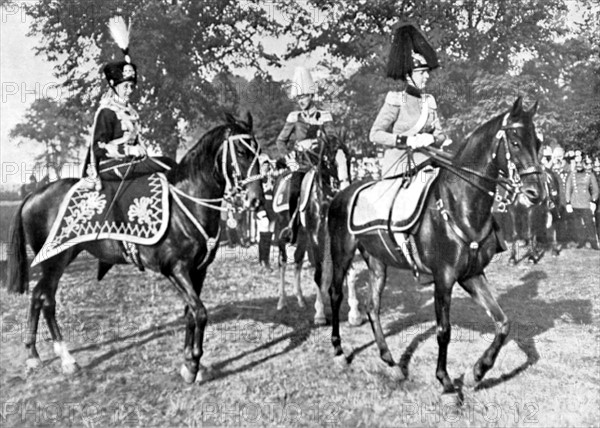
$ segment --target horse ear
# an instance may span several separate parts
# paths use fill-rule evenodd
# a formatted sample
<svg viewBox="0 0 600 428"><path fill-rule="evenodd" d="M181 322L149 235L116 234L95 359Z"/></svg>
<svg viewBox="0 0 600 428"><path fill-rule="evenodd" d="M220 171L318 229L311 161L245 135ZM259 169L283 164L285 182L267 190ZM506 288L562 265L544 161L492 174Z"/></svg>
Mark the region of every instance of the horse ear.
<svg viewBox="0 0 600 428"><path fill-rule="evenodd" d="M229 112L225 112L224 115L225 121L230 125L234 125L236 124L236 120L234 116Z"/></svg>
<svg viewBox="0 0 600 428"><path fill-rule="evenodd" d="M253 123L253 119L251 114L250 111L247 111L246 120L246 122L248 126L248 131L252 131Z"/></svg>
<svg viewBox="0 0 600 428"><path fill-rule="evenodd" d="M536 113L539 105L539 103L536 99L536 101L532 107L529 111L529 113L532 117Z"/></svg>
<svg viewBox="0 0 600 428"><path fill-rule="evenodd" d="M511 112L511 115L514 116L519 116L522 111L522 96L519 96L513 105Z"/></svg>

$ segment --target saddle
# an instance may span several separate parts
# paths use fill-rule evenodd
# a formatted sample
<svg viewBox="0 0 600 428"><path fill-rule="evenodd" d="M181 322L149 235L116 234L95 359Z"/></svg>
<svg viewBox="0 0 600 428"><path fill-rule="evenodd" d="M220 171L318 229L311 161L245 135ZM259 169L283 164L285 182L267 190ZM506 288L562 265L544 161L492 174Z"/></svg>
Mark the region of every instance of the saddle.
<svg viewBox="0 0 600 428"><path fill-rule="evenodd" d="M389 179L365 183L354 194L350 202L351 210L348 227L349 231L353 234L362 234L379 230L385 230L393 233L408 232L418 223L426 200L432 185L439 172L437 168L427 167L418 171L409 182L407 178Z"/></svg>
<svg viewBox="0 0 600 428"><path fill-rule="evenodd" d="M316 172L316 168L311 168L306 174L303 178L301 185L300 195L298 205L300 216L301 225L306 226L305 216L305 212L308 204L310 194L311 194L315 179Z"/></svg>
<svg viewBox="0 0 600 428"><path fill-rule="evenodd" d="M103 187L100 191L89 189L83 179L76 183L68 192L59 208L57 217L43 246L32 262L32 267L80 243L106 239L124 241L129 244L153 245L161 239L168 227L169 211L169 198L168 181L163 173L155 173L150 175L123 182L115 203L109 210L120 183L107 181L103 183Z"/></svg>
<svg viewBox="0 0 600 428"><path fill-rule="evenodd" d="M289 210L290 186L289 184L291 179L292 174L288 173L281 178L278 182L275 189L273 197L273 211L276 213L280 213Z"/></svg>

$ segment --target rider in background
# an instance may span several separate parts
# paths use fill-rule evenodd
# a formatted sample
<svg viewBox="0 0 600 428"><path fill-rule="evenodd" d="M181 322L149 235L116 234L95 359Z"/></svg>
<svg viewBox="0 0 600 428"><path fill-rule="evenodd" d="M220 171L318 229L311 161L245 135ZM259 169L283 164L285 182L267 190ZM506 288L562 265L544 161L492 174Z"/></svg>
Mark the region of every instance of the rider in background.
<svg viewBox="0 0 600 428"><path fill-rule="evenodd" d="M285 124L276 141L280 155L284 157L287 167L293 171L308 169L312 166L302 152L311 149L318 152L317 142L318 132L322 132L326 135L334 135L333 117L329 111L317 109L314 98L317 88L308 69L297 66L292 83L290 95L296 102L300 109L289 114ZM346 156L341 149L337 151L336 158L340 188L348 186L348 174ZM301 179L301 175L296 175L295 180ZM294 187L292 182L293 188L299 188L299 183ZM291 206L289 212L293 212Z"/></svg>
<svg viewBox="0 0 600 428"><path fill-rule="evenodd" d="M148 158L146 149L140 138L140 125L139 116L129 102L137 83L137 67L131 60L128 47L129 29L121 18L112 18L109 24L111 34L124 54L124 60L107 63L103 68L103 72L110 89L103 97L94 118L90 146L84 164L83 176L90 179L85 181L100 189L99 179L110 181L120 181L124 179L129 179L156 172L168 170L175 162L165 157Z"/></svg>
<svg viewBox="0 0 600 428"><path fill-rule="evenodd" d="M413 153L413 164L409 165L406 147L415 148L432 145L439 147L450 143L443 132L438 118L436 101L433 96L422 92L428 80L430 71L436 69L439 65L436 53L421 32L411 24L402 24L395 27L395 33L387 64L387 76L393 79L402 81L401 90L388 92L384 103L371 129L369 138L372 143L386 146L382 163L382 174L384 178L402 173L426 161L428 157L419 153Z"/></svg>

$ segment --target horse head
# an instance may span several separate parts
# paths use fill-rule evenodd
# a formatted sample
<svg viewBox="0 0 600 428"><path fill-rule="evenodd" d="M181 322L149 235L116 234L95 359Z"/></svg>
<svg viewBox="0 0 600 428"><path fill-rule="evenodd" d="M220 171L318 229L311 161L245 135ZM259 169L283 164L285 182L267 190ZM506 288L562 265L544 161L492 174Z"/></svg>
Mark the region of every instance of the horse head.
<svg viewBox="0 0 600 428"><path fill-rule="evenodd" d="M510 111L503 116L501 127L496 136L499 145L498 152L500 168L524 206L538 204L546 198L545 176L538 155L541 143L536 133L533 119L538 107L537 101L530 110L523 109L522 97L518 97Z"/></svg>
<svg viewBox="0 0 600 428"><path fill-rule="evenodd" d="M245 120L238 119L230 114L225 114L225 123L212 129L202 136L198 142L189 150L176 167L170 172L170 181L174 183L185 182L189 183L191 187L202 188L210 198L221 197L225 191L225 198L231 200L239 198L241 193L249 201L248 206L259 206L263 200L258 158L259 154L259 146L252 132L252 118L249 113Z"/></svg>
<svg viewBox="0 0 600 428"><path fill-rule="evenodd" d="M257 207L263 203L264 197L261 182L261 177L259 157L260 151L259 145L255 138L252 130L253 120L251 115L248 111L245 120L241 120L228 113L225 114L226 126L227 131L217 161L221 162L222 171L226 182L226 188L230 194L243 194L245 201L244 206Z"/></svg>
<svg viewBox="0 0 600 428"><path fill-rule="evenodd" d="M345 153L344 134L332 133L328 134L320 133L318 137L318 152L316 153L318 156L318 162L313 164L317 165L325 182L332 181L335 183L339 183L337 159L338 150L344 150Z"/></svg>

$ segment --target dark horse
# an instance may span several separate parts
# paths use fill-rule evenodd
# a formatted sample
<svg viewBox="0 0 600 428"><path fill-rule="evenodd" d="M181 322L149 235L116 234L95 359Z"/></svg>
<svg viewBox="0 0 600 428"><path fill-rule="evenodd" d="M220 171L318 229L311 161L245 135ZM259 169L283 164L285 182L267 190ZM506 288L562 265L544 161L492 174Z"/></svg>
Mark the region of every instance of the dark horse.
<svg viewBox="0 0 600 428"><path fill-rule="evenodd" d="M492 294L483 270L500 248L491 213L496 186L500 183L526 196L534 204L545 198L540 166L537 159L538 145L532 120L537 104L529 111L524 111L520 97L509 112L499 115L478 128L469 136L452 161L439 155L435 156L440 166L444 166L431 190L419 226L410 233L414 236L415 248L423 265L433 275L437 336L439 348L436 376L450 400L458 400L457 391L446 370L447 351L450 338L450 307L452 288L456 281L483 307L496 323L497 329L493 342L474 366L473 379L468 379L466 384L478 383L492 366L509 332L509 321ZM370 270L371 278L368 316L382 360L392 367L396 373L402 375L401 368L397 366L387 345L379 319L381 295L386 279L386 266L409 268L400 249L392 244L393 240L389 234L381 233L383 241L375 234L352 235L347 226L351 208L349 204L358 186L353 185L336 195L331 203L328 216L332 277L330 292L332 311L332 343L337 361L348 363L342 349L339 325L339 311L343 296L342 284L356 248L360 250ZM434 154L434 150L426 148L422 151Z"/></svg>
<svg viewBox="0 0 600 428"><path fill-rule="evenodd" d="M140 246L139 253L143 266L166 276L185 300L187 322L184 346L184 362L180 374L186 382L193 382L200 368L207 311L200 297L208 265L214 260L218 243L220 208L227 186L229 193L234 195L244 191L253 204L261 204L263 196L258 167L258 145L252 134L252 119L249 114L245 122L226 114L227 123L208 131L168 174L171 212L167 231L161 240L153 246ZM65 269L81 251L86 250L102 262L109 265L126 263L120 242L111 240L102 240L79 244L41 263L42 276L33 290L28 320L28 334L25 344L28 354L27 367L33 370L42 364L35 346L40 310L45 315L56 353L61 359L63 371L70 374L79 368L65 345L55 317L55 296L59 281ZM24 294L28 289L28 267L25 249L27 241L36 253L41 249L50 231L64 196L77 180L60 180L34 192L22 203L13 219L9 257L9 290Z"/></svg>
<svg viewBox="0 0 600 428"><path fill-rule="evenodd" d="M326 321L322 293L326 291L320 288L324 250L323 243L325 239L327 219L326 215L330 202L339 189L339 182L337 170L336 155L338 149L345 150L343 135L328 135L321 133L314 148L301 153L312 166L309 171L295 171L281 176L277 183L276 188L283 183L290 185L290 198L302 199L300 195L302 178L309 174L314 172L314 181L306 197L306 206L302 212L291 213L287 210L276 214L275 225L275 234L279 252L279 268L280 280L278 310L285 308L285 274L287 262L286 246L290 243L291 238L290 234L281 233L291 224L292 231L291 235L298 236L295 240L296 248L294 252L295 272L295 292L299 307L305 306L301 285L301 276L304 257L307 251L311 254L311 258L315 268L314 279L317 286L317 298L315 302L315 315L314 320L316 325L324 325ZM350 309L349 320L352 325L360 325L362 318L358 308L359 303L355 294L354 281L348 280ZM298 207L298 201L289 204L293 207ZM289 174L290 178L286 179Z"/></svg>
<svg viewBox="0 0 600 428"><path fill-rule="evenodd" d="M538 204L530 205L524 196L520 195L513 204L509 205L507 211L509 215L512 241L510 253L509 264L513 265L524 259L528 259L536 265L542 257L545 251L538 246L538 237L546 243L550 242L552 256L558 256L561 250L557 240L557 229L562 220L560 179L557 173L545 167L543 173L544 184L546 188L546 198ZM525 239L527 249L524 255L519 258L517 254L519 236Z"/></svg>

